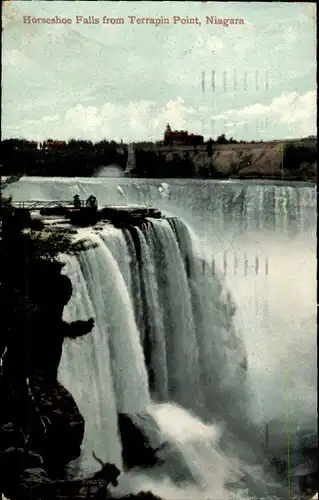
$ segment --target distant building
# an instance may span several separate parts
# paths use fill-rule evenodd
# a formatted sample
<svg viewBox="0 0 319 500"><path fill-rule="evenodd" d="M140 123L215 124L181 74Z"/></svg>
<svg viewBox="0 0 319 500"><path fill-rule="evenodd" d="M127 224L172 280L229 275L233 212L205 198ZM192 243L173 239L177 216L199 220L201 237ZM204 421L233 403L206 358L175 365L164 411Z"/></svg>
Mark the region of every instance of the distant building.
<svg viewBox="0 0 319 500"><path fill-rule="evenodd" d="M164 145L191 145L195 146L204 144L204 137L200 135L194 134L188 134L188 131L172 131L170 126L168 123L164 135Z"/></svg>

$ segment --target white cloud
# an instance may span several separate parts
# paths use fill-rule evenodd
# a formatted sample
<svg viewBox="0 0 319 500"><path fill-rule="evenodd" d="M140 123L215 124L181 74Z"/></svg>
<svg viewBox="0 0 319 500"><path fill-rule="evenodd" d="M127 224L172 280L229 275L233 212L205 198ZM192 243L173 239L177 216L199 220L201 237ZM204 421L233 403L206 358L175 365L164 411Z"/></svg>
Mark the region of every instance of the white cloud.
<svg viewBox="0 0 319 500"><path fill-rule="evenodd" d="M213 107L203 106L199 109L191 106L181 97L167 101L162 107L154 101L141 100L127 104L106 102L99 107L89 105L84 102L71 107L64 113L54 113L44 116L41 120L32 119L24 120L17 126L6 127L3 131L5 135L18 135L39 140L44 139L50 136L58 139L83 138L92 140L109 139L129 141L152 140L161 140L168 121L174 129L183 129L195 133L203 133L203 129L210 136L209 124L211 124ZM232 109L213 117L214 125L214 135L225 132L238 138L241 130L244 137L248 131L247 126L253 133L254 123L256 131L263 129L263 135L270 125L280 131L280 137L298 137L316 134L316 94L313 90L302 95L295 92L285 92L273 99L269 106L258 103L238 109Z"/></svg>
<svg viewBox="0 0 319 500"><path fill-rule="evenodd" d="M284 92L278 97L274 98L268 106L257 103L240 109L232 109L225 112L214 117L215 120L224 120L231 121L233 126L254 121L267 119L269 123L276 122L285 125L289 134L293 136L308 135L316 134L316 91L310 91L300 95L296 92Z"/></svg>
<svg viewBox="0 0 319 500"><path fill-rule="evenodd" d="M315 88L314 66L315 62L314 42L315 34L314 23L309 20L309 7L257 4L252 8L243 4L215 6L212 14L210 2L180 3L178 15L194 17L215 14L220 17L243 17L246 25L225 29L203 23L201 27L164 25L157 28L125 26L71 26L29 25L21 22L22 16L33 14L33 2L9 2L4 6L3 59L3 91L2 124L4 135L69 137L80 136L93 139L105 137L139 140L160 138L168 120L173 128L183 128L193 132L219 135L225 131L239 138L253 139L254 129L246 126L248 121L271 117L263 137L283 137L283 134L297 135L315 127L314 110L309 110L309 103L299 98L304 91ZM84 2L81 13L101 17L109 4L115 17L129 13L123 2ZM146 2L144 7L132 5L131 15L177 15L173 2L164 2L150 5ZM284 90L296 90L300 94L286 96L289 102L279 102L283 112L279 113L267 103ZM38 2L36 15L47 17L57 14L55 5L50 2ZM63 15L73 17L78 13L77 2L64 2ZM212 133L211 116L225 111L236 107L222 120L217 120ZM205 93L201 87L203 70L205 74ZM259 71L258 90L255 81L255 71ZM224 71L227 71L227 84L224 90ZM265 76L267 70L269 83L266 91ZM212 75L215 71L215 87L213 91Z"/></svg>
<svg viewBox="0 0 319 500"><path fill-rule="evenodd" d="M127 141L150 140L161 140L167 123L170 122L173 128L180 129L188 129L197 132L199 124L194 118L195 110L188 106L182 98L178 96L177 100L170 100L162 108L152 101L142 100L127 105L119 104L104 103L100 108L79 104L69 109L64 115L60 114L46 116L39 120L25 120L18 125L8 126L6 132L10 132L10 136L19 130L19 134L27 138L45 139L49 136L54 138L67 139L75 137L97 140L105 138L118 140L122 139Z"/></svg>
<svg viewBox="0 0 319 500"><path fill-rule="evenodd" d="M185 105L185 101L180 97L176 100L172 100L168 101L164 107L159 111L157 118L153 120L153 126L162 129L168 122L171 123L173 128L179 129L183 129L186 127L188 114L192 114L193 110Z"/></svg>

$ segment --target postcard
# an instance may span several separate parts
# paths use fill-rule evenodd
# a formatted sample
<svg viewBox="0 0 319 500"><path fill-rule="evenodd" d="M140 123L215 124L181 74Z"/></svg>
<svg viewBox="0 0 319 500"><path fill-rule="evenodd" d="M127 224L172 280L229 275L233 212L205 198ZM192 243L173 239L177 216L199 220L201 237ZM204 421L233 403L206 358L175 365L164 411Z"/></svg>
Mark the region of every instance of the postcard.
<svg viewBox="0 0 319 500"><path fill-rule="evenodd" d="M0 339L0 456L2 473L0 488L4 498L51 498L137 498L171 500L244 500L312 498L318 495L315 477L318 467L316 312L317 133L316 128L316 4L277 2L26 1L2 1L2 55L1 266L2 333Z"/></svg>

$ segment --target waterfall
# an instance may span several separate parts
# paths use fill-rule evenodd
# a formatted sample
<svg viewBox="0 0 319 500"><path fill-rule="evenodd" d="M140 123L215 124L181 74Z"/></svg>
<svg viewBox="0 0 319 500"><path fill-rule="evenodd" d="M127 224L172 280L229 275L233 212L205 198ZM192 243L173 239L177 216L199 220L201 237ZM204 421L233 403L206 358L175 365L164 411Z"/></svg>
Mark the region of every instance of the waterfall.
<svg viewBox="0 0 319 500"><path fill-rule="evenodd" d="M139 287L139 292L137 295L139 302L135 302L136 315L139 319L140 331L141 339L144 347L145 359L149 374L149 383L152 390L153 396L163 401L168 399L168 376L167 367L166 344L164 325L164 317L162 305L159 299L159 295L160 291L158 286L156 274L156 261L152 252L153 248L147 244L146 238L143 232L138 228L131 228L131 231L124 230L125 235L132 252L132 259L131 263L135 286Z"/></svg>
<svg viewBox="0 0 319 500"><path fill-rule="evenodd" d="M276 418L283 428L282 394L284 390L287 406L285 418L294 416L305 428L315 420L317 385L315 358L311 358L316 346L316 259L315 251L316 191L306 184L223 182L169 179L165 184L169 195L163 196L161 180L129 179L117 180L24 178L6 191L16 199L65 200L78 193L82 199L92 193L98 197L100 204L122 204L124 196L128 203L157 206L167 217L162 220L146 220L142 226L117 229L109 226L101 230L78 230L98 245L77 256L67 257L65 270L74 284L73 295L64 312L66 321L95 317L95 328L82 340L65 342L59 373L60 380L73 395L86 421L86 428L79 467L85 476L100 467L92 459L92 450L105 461L122 466L122 444L117 421L118 411L134 414L140 428L145 426L144 414L150 415L159 430L153 446L168 440L169 446L161 451L164 465L151 471L132 471L121 476L119 492L150 490L165 499L260 498L275 494L273 481L253 465L263 462L257 426ZM282 440L287 448L287 437L281 433ZM272 443L278 438L270 435Z"/></svg>
<svg viewBox="0 0 319 500"><path fill-rule="evenodd" d="M187 220L197 230L206 234L211 232L227 234L231 231L239 232L256 230L281 232L283 227L283 211L286 215L285 230L293 235L300 233L315 232L316 218L316 190L307 183L296 182L292 187L284 183L228 181L192 180L169 179L164 183L160 180L148 179L110 178L106 180L102 178L57 178L23 177L20 181L7 187L4 191L6 196L12 195L15 200L72 200L77 193L82 200L93 194L97 197L100 205L109 204L123 204L123 198L130 204L155 206ZM287 202L285 207L283 202L285 198ZM135 147L130 147L133 153Z"/></svg>
<svg viewBox="0 0 319 500"><path fill-rule="evenodd" d="M185 266L181 257L177 241L168 222L164 220L163 222L155 221L145 231L156 269L156 279L159 292L159 305L164 314L163 318L165 330L166 352L168 379L168 391L170 399L189 407L193 404L200 404L196 400L199 396L199 371L198 348L187 276ZM190 367L186 372L185 366Z"/></svg>
<svg viewBox="0 0 319 500"><path fill-rule="evenodd" d="M80 357L75 356L73 343L67 342L63 354L60 367L61 381L74 395L87 421L88 439L92 439L90 447L104 436L107 443L110 431L108 427L111 422L113 434L111 438L116 439L118 432L116 421L117 412L138 412L147 408L150 402L147 375L142 348L131 299L127 285L117 262L102 238L92 233L89 238L99 245L80 254L76 262L70 257L66 270L74 284L74 294L65 310L65 320L73 319L76 309L82 315L88 312L88 301L94 306L90 308L96 321L95 329L81 346L77 346ZM113 444L111 439L112 448L106 445L101 455L102 459L120 464L118 441L115 447L115 457L109 455L113 453ZM77 376L75 379L69 367L74 364ZM97 401L96 407L88 402L92 397ZM91 427L91 419L94 414L96 420ZM91 355L88 360L87 349L91 349ZM104 447L103 440L98 449ZM76 266L76 273L70 271ZM73 389L75 383L76 395ZM85 376L89 370L89 376Z"/></svg>
<svg viewBox="0 0 319 500"><path fill-rule="evenodd" d="M68 258L66 264L65 271L72 281L73 287L73 294L64 313L64 319L71 322L82 318L95 317L95 327L91 334L80 343L66 339L59 369L61 382L72 392L81 412L89 424L85 428L85 433L83 445L85 452L83 459L82 467L89 472L96 471L92 462L92 451L107 461L111 461L121 466L121 445L118 435L116 399L114 388L111 360L108 338L104 332L103 321L99 322L97 315L104 306L100 296L90 294L88 286L93 283L86 280L83 274L79 263L76 258ZM105 446L101 436L107 436L108 446Z"/></svg>
<svg viewBox="0 0 319 500"><path fill-rule="evenodd" d="M231 458L226 459L217 442L220 425L204 424L211 419L231 425L235 418L244 429L246 416L240 405L248 404L244 344L234 326L233 319L235 307L219 276L213 273L209 262L205 264L195 235L186 224L176 217L160 220L146 220L142 227L130 227L122 230L110 228L98 232L85 229L84 234L96 245L76 256L66 257L65 271L73 282L74 290L71 300L65 309L65 320L95 317L95 328L83 341L66 341L59 371L60 380L74 396L86 421L86 429L80 462L81 474L93 473L97 466L91 456L93 451L103 459L121 466L121 442L117 421L117 413L128 413L132 415L149 414L157 424L160 434L170 445L162 473L174 484L184 469L195 485L217 494L234 475L245 474ZM185 428L171 428L167 414L185 423ZM201 432L189 434L191 421ZM132 489L137 478L128 476ZM198 467L191 464L196 458ZM216 477L220 477L217 488Z"/></svg>
<svg viewBox="0 0 319 500"><path fill-rule="evenodd" d="M128 152L127 163L125 173L128 174L133 170L135 169L136 165L136 160L135 155L134 144L132 143L131 142L128 146Z"/></svg>
<svg viewBox="0 0 319 500"><path fill-rule="evenodd" d="M234 303L226 289L222 287L221 276L213 274L211 265L206 262L203 270L200 248L196 236L181 220L174 218L169 221L179 245L182 257L188 273L190 290L199 348L199 356L202 368L200 385L206 396L205 407L215 411L235 412L239 410L238 403L244 406L248 404L245 391L245 371L242 367L246 365L246 354L243 342L234 326L233 318L235 311ZM226 404L226 398L231 398L231 405ZM233 389L238 386L238 391Z"/></svg>

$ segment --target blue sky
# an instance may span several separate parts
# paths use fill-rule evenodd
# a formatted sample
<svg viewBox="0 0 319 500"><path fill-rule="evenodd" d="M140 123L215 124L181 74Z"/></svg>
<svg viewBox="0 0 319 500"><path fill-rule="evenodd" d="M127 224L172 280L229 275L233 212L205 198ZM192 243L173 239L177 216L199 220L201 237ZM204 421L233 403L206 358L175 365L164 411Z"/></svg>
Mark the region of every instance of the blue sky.
<svg viewBox="0 0 319 500"><path fill-rule="evenodd" d="M304 3L220 2L190 2L18 1L12 0L3 7L2 88L2 137L23 137L40 140L50 137L58 139L83 138L92 140L109 139L129 141L148 140L161 140L167 121L175 129L185 129L208 137L222 134L248 140L302 137L316 133L316 25L313 4ZM28 24L23 22L23 16L71 18L71 25ZM171 23L163 25L130 24L128 15L143 18L168 17ZM208 15L223 19L242 18L245 24L224 26L204 23ZM173 16L199 18L201 25L173 24ZM100 24L76 24L78 15L99 17ZM124 18L124 24L102 24L102 17ZM215 89L212 88L212 72L215 72ZM205 92L202 84L204 74Z"/></svg>

